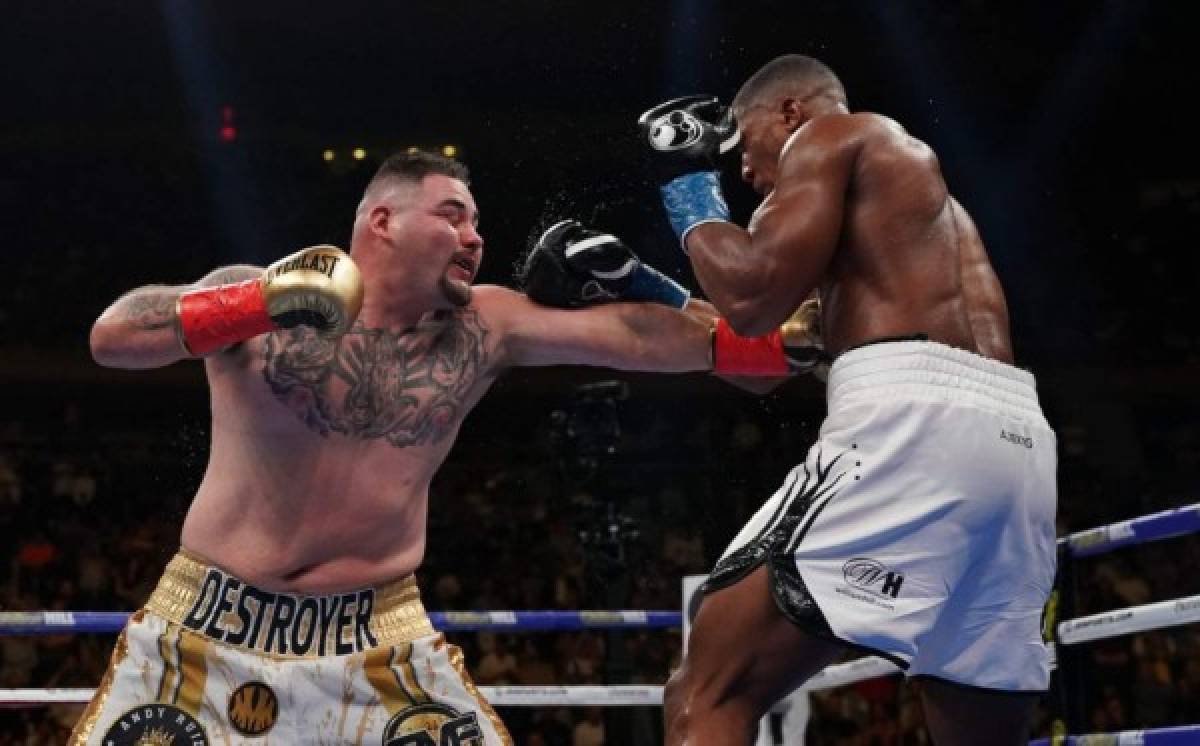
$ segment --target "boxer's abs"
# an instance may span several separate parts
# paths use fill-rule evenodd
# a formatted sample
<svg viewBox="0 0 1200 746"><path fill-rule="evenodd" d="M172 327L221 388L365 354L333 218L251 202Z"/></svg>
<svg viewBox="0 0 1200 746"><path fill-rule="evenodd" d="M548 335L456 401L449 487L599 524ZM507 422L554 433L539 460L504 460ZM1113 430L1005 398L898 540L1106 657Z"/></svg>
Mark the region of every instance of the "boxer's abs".
<svg viewBox="0 0 1200 746"><path fill-rule="evenodd" d="M426 448L404 451L338 439L316 445L309 434L286 436L234 432L215 426L209 466L184 522L182 546L204 559L259 586L279 591L326 593L382 583L413 573L424 553L428 488L432 462L440 463L442 454L430 454Z"/></svg>

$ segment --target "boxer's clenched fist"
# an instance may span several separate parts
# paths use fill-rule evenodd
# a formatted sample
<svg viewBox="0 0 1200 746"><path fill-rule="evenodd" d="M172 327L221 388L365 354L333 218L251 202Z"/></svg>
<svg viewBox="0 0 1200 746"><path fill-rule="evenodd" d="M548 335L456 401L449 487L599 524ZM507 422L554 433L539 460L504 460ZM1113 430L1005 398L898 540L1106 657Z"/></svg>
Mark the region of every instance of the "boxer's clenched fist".
<svg viewBox="0 0 1200 746"><path fill-rule="evenodd" d="M721 191L717 162L721 156L732 151L740 141L740 134L731 109L721 105L715 97L694 95L667 101L644 112L638 120L638 126L651 152L651 168L657 180L669 222L680 241L681 248L687 251L687 236L695 228L704 223L730 220L730 213Z"/></svg>
<svg viewBox="0 0 1200 746"><path fill-rule="evenodd" d="M825 379L830 359L824 349L820 327L820 306L818 298L807 299L775 332L758 337L742 337L736 334L725 319L718 318L713 330L713 351L714 371L721 374L760 376L779 376L812 373L821 380Z"/></svg>
<svg viewBox="0 0 1200 746"><path fill-rule="evenodd" d="M567 219L554 224L541 235L531 248L517 275L518 286L533 300L543 305L570 308L617 300L636 300L657 302L682 308L689 297L688 291L643 262L618 237L586 228L576 220Z"/></svg>
<svg viewBox="0 0 1200 746"><path fill-rule="evenodd" d="M810 298L802 303L800 307L779 328L784 354L788 363L789 371L793 374L812 373L823 380L827 372L830 359L824 348L821 332L820 304L818 298Z"/></svg>
<svg viewBox="0 0 1200 746"><path fill-rule="evenodd" d="M202 355L251 337L281 328L308 325L327 335L338 336L347 331L357 316L362 304L363 286L360 272L348 254L334 246L322 245L308 248L284 258L267 267L261 277L238 283L190 291L180 296L177 310L180 335L185 348L193 355Z"/></svg>
<svg viewBox="0 0 1200 746"><path fill-rule="evenodd" d="M684 174L715 169L718 158L736 147L740 139L731 109L721 105L715 96L693 95L670 100L649 109L639 117L638 125L645 141L651 149L655 174L662 183Z"/></svg>

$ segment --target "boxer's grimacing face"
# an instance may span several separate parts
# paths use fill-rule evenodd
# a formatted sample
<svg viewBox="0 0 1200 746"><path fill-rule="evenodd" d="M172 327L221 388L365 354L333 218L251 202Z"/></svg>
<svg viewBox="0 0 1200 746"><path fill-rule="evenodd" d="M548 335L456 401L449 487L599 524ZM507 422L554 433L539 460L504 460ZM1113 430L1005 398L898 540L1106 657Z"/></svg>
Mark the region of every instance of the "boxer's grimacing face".
<svg viewBox="0 0 1200 746"><path fill-rule="evenodd" d="M483 257L483 239L478 230L479 213L469 188L460 180L434 172L426 176L414 191L410 205L399 218L396 230L404 236L404 242L410 249L405 259L405 271L424 276L439 288L444 300L457 307L466 306L471 301L471 288Z"/></svg>
<svg viewBox="0 0 1200 746"><path fill-rule="evenodd" d="M778 170L778 162L782 147L790 133L786 128L786 122L772 108L760 105L737 109L735 113L741 137L741 177L758 193L765 196L773 192Z"/></svg>

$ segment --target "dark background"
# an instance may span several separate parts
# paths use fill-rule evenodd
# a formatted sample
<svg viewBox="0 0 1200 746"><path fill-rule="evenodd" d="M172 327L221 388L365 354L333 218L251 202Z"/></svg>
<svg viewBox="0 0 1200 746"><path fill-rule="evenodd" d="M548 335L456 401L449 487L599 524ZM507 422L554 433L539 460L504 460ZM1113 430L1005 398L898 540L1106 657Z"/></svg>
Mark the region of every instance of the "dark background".
<svg viewBox="0 0 1200 746"><path fill-rule="evenodd" d="M189 363L146 374L104 371L90 362L85 344L91 320L121 292L148 282L188 283L219 264L271 261L306 244L347 243L354 205L379 159L397 149L454 145L471 170L487 248L480 281L506 283L528 239L559 217L577 216L621 235L646 259L696 289L642 169L632 122L660 99L700 91L729 98L748 75L777 54L799 52L820 57L840 73L853 107L891 115L938 152L949 187L975 217L1008 294L1018 362L1037 373L1045 407L1060 439L1060 523L1066 532L1197 500L1199 340L1195 310L1200 181L1191 108L1198 92L1196 32L1186 3L673 2L341 2L15 1L0 10L0 223L6 288L0 295L0 457L24 484L23 504L0 524L0 544L11 559L39 530L60 543L69 510L51 499L55 467L90 470L99 481L97 504L124 522L152 514L160 521L148 566L167 554L207 454L206 396L200 367ZM822 415L822 386L811 380L793 382L765 400L753 398L703 377L622 376L632 393L619 407L624 432L618 452L583 482L591 493L624 497L648 536L665 515L702 538L706 564L803 453ZM551 413L570 408L573 385L612 376L602 371L510 372L471 417L435 489L431 548L423 583L454 574L469 590L430 607L472 606L471 578L487 571L449 558L439 547L473 475L545 496L552 519L565 494L583 488L567 469L536 489L512 473L570 459L555 434ZM1159 571L1141 555L1121 555L1093 580L1095 609L1128 604L1110 577ZM700 568L653 565L654 548L631 558L634 575L662 574L664 608L672 607L678 573ZM4 603L41 609L58 597L49 585L22 589ZM613 597L610 582L591 573L577 601L595 608ZM756 203L750 191L727 174L726 188L737 217L745 219ZM1195 580L1152 582L1162 599L1195 590ZM1171 678L1200 677L1186 656L1170 658ZM1134 647L1111 678L1132 680L1141 653ZM671 483L686 492L686 511L671 513ZM1126 721L1137 720L1132 692L1122 688ZM568 535L581 519L562 508ZM123 527L91 517L106 533ZM529 571L513 556L510 572Z"/></svg>

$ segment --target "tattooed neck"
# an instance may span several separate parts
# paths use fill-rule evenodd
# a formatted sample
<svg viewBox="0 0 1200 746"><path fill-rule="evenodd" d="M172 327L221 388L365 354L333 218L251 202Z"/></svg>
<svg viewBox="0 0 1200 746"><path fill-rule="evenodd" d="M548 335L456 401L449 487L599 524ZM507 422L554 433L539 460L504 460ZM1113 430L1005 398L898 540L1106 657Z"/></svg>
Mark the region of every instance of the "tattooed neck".
<svg viewBox="0 0 1200 746"><path fill-rule="evenodd" d="M336 434L361 439L381 439L398 448L438 443L454 431L464 414L469 391L487 369L487 329L475 309L433 313L410 330L393 332L357 323L341 340L330 340L303 326L267 335L263 376L275 397L294 412L306 426L326 437Z"/></svg>

